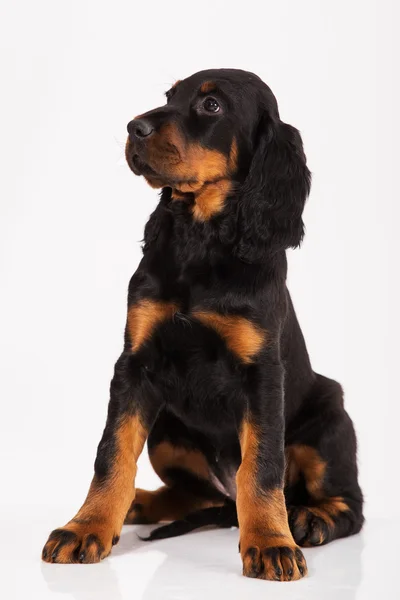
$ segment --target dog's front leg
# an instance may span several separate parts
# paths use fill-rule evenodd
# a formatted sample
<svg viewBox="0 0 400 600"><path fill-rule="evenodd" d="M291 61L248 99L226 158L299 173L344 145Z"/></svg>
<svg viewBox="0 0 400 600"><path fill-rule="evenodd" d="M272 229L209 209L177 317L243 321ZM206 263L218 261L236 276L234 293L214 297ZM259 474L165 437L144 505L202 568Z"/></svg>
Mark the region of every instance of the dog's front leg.
<svg viewBox="0 0 400 600"><path fill-rule="evenodd" d="M42 557L46 562L63 563L93 563L98 562L109 554L113 545L117 543L124 520L135 494L136 463L145 443L151 423L155 418L157 409L154 403L154 410L151 409L151 403L146 402L146 411L143 405L143 387L140 376L140 367L131 364L131 358L123 354L115 366L115 374L111 384L111 395L106 426L98 448L95 464L95 471L86 500L74 518L63 527L53 531L44 547Z"/></svg>
<svg viewBox="0 0 400 600"><path fill-rule="evenodd" d="M284 484L284 427L283 404L283 376L282 367L277 363L261 367L257 375L258 383L248 398L241 420L239 430L242 460L237 473L237 506L240 534L240 550L243 562L243 574L249 577L282 581L299 579L306 574L307 568L303 554L296 544L289 528L283 488Z"/></svg>

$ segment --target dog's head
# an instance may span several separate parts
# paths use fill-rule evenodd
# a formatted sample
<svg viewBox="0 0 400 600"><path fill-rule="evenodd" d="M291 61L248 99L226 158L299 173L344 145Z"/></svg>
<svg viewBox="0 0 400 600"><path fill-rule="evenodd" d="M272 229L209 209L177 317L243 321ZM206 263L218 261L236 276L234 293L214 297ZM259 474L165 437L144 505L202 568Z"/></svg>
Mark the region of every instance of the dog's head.
<svg viewBox="0 0 400 600"><path fill-rule="evenodd" d="M177 83L167 92L167 104L139 116L129 123L126 156L129 166L135 174L144 176L151 187L172 187L172 199L181 200L190 195L193 200L193 218L205 222L224 210L229 211L231 197L239 198L240 238L236 249L243 259L254 260L259 253L260 246L293 247L299 244L303 235L302 211L310 186L310 173L307 168L299 131L280 120L276 99L268 86L252 73L232 69L205 70Z"/></svg>

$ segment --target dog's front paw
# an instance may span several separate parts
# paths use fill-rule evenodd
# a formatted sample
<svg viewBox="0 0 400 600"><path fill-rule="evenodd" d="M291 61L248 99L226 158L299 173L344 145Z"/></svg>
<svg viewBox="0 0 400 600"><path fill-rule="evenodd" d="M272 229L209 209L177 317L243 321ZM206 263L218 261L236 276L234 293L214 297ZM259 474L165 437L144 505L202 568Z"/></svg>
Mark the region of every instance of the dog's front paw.
<svg viewBox="0 0 400 600"><path fill-rule="evenodd" d="M268 545L268 539L264 544L259 542L254 545L247 544L246 547L241 547L241 551L243 563L243 574L247 577L279 581L289 581L301 579L307 574L307 567L305 559L300 549L295 545Z"/></svg>
<svg viewBox="0 0 400 600"><path fill-rule="evenodd" d="M110 525L103 521L94 519L89 519L80 521L76 520L72 520L64 527L53 531L50 535L42 551L42 558L45 562L60 563L96 563L108 556L111 551L112 546L118 542L119 538L115 533Z"/></svg>

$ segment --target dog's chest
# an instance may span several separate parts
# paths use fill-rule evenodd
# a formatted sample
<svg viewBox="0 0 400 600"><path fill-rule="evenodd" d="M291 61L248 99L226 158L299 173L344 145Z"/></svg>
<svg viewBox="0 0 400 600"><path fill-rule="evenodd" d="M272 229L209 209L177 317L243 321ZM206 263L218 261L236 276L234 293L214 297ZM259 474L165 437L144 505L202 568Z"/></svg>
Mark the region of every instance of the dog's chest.
<svg viewBox="0 0 400 600"><path fill-rule="evenodd" d="M223 425L230 429L235 425L233 412L238 400L238 390L242 387L243 371L256 362L258 355L267 339L266 330L257 318L257 310L250 291L252 279L245 270L238 270L233 260L219 259L214 254L211 258L191 253L191 260L183 253L180 261L175 249L166 244L163 249L146 256L130 289L127 329L127 343L139 363L146 366L146 376L163 391L163 397L183 419L188 414L198 428L203 423L206 432L215 428L219 431Z"/></svg>
<svg viewBox="0 0 400 600"><path fill-rule="evenodd" d="M200 278L188 286L186 276L173 282L169 281L158 297L154 295L143 296L129 306L127 328L132 349L135 353L145 346L150 347L156 338L166 354L204 355L208 357L219 357L224 353L244 365L250 364L261 349L266 339L266 332L252 317L250 309L235 310L221 300L221 286L208 286L202 285Z"/></svg>
<svg viewBox="0 0 400 600"><path fill-rule="evenodd" d="M159 379L164 375L167 382L178 382L183 395L195 395L199 389L203 399L209 397L224 405L227 397L234 396L240 383L240 372L255 361L267 338L266 330L258 317L259 310L254 299L254 273L249 265L245 267L230 254L214 246L205 247L204 239L183 239L177 244L178 232L174 229L146 253L138 272L131 283L127 327L127 340L131 350L149 364Z"/></svg>

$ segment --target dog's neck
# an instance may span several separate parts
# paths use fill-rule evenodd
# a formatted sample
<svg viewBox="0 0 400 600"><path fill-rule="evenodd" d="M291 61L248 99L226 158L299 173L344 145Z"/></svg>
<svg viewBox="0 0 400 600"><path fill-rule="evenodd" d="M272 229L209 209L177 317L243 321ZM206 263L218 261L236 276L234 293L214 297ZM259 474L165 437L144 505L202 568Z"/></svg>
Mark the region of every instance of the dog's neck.
<svg viewBox="0 0 400 600"><path fill-rule="evenodd" d="M228 179L221 179L214 182L207 182L198 187L192 184L183 184L178 187L172 188L171 200L188 202L193 204L192 212L194 220L202 222L208 221L212 217L222 211L226 200L233 188L232 180Z"/></svg>

